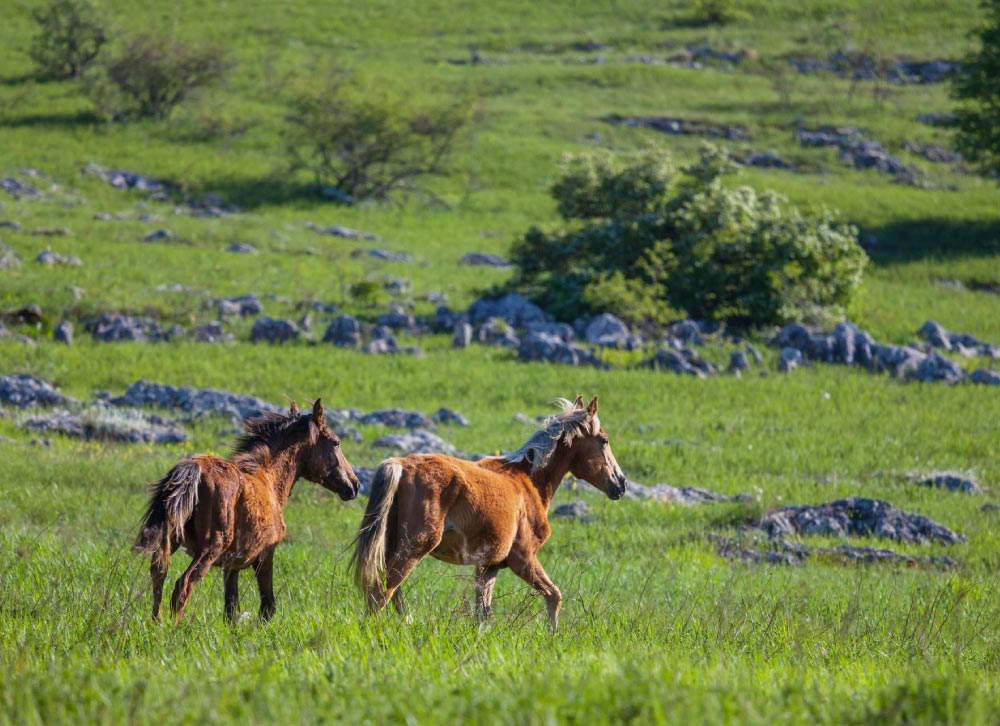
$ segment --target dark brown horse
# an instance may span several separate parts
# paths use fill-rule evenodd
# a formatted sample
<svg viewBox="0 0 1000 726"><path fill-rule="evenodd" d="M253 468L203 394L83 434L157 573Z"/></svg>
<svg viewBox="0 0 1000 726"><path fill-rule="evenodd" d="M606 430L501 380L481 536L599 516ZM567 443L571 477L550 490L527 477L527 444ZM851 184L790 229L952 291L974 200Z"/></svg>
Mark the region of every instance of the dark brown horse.
<svg viewBox="0 0 1000 726"><path fill-rule="evenodd" d="M549 536L548 509L557 488L567 472L585 480L614 500L625 494L627 480L612 454L608 438L598 419L598 398L594 398L586 409L580 396L574 404L561 398L562 412L549 418L522 448L508 455L471 462L440 455L413 455L385 460L376 471L367 508L357 536L352 561L356 582L363 592L370 612L381 610L390 599L400 614L405 614L400 585L420 560L429 555L448 563L475 565L476 608L482 617L490 616L494 583L499 571L506 566L544 596L553 629L557 626L562 596L537 559L537 552Z"/></svg>
<svg viewBox="0 0 1000 726"><path fill-rule="evenodd" d="M193 588L214 564L224 569L225 613L232 620L239 612L238 579L240 570L253 566L260 591L260 617L267 620L276 612L272 581L274 548L287 536L283 511L295 482L299 477L318 483L348 501L358 494L359 482L341 449L338 437L326 426L322 402L317 399L311 414L301 414L293 401L288 415L270 414L245 421L245 429L228 461L212 456L198 456L180 462L155 486L134 549L152 557L150 570L153 587L153 619L160 620L162 591L171 555L181 544L194 559L176 583L171 600L171 609L178 622Z"/></svg>

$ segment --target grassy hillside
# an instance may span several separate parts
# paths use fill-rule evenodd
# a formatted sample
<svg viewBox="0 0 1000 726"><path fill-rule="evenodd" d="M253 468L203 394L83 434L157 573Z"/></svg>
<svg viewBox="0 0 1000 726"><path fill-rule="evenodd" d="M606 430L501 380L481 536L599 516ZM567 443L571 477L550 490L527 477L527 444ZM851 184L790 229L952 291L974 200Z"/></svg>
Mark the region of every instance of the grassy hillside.
<svg viewBox="0 0 1000 726"><path fill-rule="evenodd" d="M749 140L717 142L734 152L769 151L795 164L797 171L746 167L733 182L777 190L799 203L828 205L859 226L873 261L849 316L881 341L908 342L925 319L1000 344L1000 233L1000 189L958 164L933 164L906 150L906 141L949 145L948 134L915 118L952 107L947 84L891 86L885 100L874 99L871 85L824 75L777 76L765 69L793 58L822 59L839 48L921 59L960 58L980 17L977 2L774 2L738 2L747 18L725 25L702 25L688 3L547 3L105 2L119 29L225 40L238 64L222 87L201 94L167 120L105 123L95 115L83 82L40 82L30 75L31 1L11 6L0 25L0 177L14 176L40 187L45 199L0 197L0 240L24 259L19 267L0 270L0 311L38 303L45 317L34 346L0 338L0 373L34 373L83 401L139 380L224 389L275 400L321 396L333 407L456 409L471 419L469 428L442 426L438 433L468 453L511 449L533 431L515 415L536 416L554 396L600 394L602 418L622 467L632 479L751 495L749 501L692 507L605 499L584 484L560 491L556 504L583 497L595 521L558 520L540 558L565 597L561 629L550 634L538 598L507 571L499 579L495 622L480 627L471 616L470 571L427 561L408 582L415 622L365 621L346 572L347 551L365 502L342 503L306 482L298 484L286 514L290 536L276 557L277 617L269 624L223 622L220 578L213 573L196 589L182 626L147 623L147 565L128 552L148 483L189 452L229 450L231 422L210 417L191 423L192 442L170 447L53 440L35 447L18 410L0 419L0 723L383 722L582 723L996 723L999 704L996 513L980 509L996 499L1000 467L994 455L1000 400L991 387L902 384L855 369L818 365L779 377L772 352L751 375L700 380L633 367L647 352L608 354L612 371L519 363L510 351L477 346L454 352L446 335L420 337L424 358L370 356L303 341L276 347L247 343L251 319L234 322L235 344L96 344L78 328L74 347L51 341L53 325L110 310L144 314L186 328L216 318L211 298L257 292L272 317L300 317L295 302L318 299L372 322L395 299L384 291L372 306L349 295L350 284L401 278L417 315L435 311L427 293L444 293L460 311L510 271L457 264L468 250L503 254L528 226L558 222L547 189L565 152L657 146L686 162L703 139L606 124L604 115L662 115L747 126ZM344 207L320 199L307 176L290 175L284 148L286 102L295 84L318 84L333 63L425 104L473 91L480 120L460 144L451 173L430 185L436 197ZM939 521L967 538L953 547L860 541L917 556L951 556L955 568L847 565L820 556L796 568L733 563L718 554L713 536L744 536L741 525L783 505L823 502L845 496L877 497ZM832 149L800 146L795 126L854 126L921 171L929 189L897 184L889 175L847 168ZM112 188L82 168L91 163L137 171L173 185L167 202ZM905 475L944 469L973 473L987 492L972 496L915 487ZM695 70L666 62L687 47L751 51L756 61ZM179 203L214 193L241 211L218 219L173 213ZM371 445L385 428L358 426L362 442L344 441L352 463L372 466L387 452ZM322 236L306 225L346 225L382 236L380 243ZM82 258L83 267L48 267L32 261L45 248ZM387 262L351 252L371 246L409 253L413 262ZM257 608L251 575L244 573L243 609ZM253 244L257 256L225 252L233 241ZM705 356L724 365L731 347L708 347ZM160 227L175 234L166 242L141 241ZM471 44L489 62L463 66ZM838 540L807 536L805 545L837 546ZM176 556L168 587L188 562ZM316 314L319 335L333 315ZM66 227L61 237L33 233Z"/></svg>

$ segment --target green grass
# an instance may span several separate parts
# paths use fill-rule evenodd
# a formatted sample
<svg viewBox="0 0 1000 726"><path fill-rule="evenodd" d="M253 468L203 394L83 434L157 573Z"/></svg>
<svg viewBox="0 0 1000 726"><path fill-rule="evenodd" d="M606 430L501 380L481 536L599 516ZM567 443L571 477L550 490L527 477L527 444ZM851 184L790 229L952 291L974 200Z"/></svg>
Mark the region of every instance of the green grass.
<svg viewBox="0 0 1000 726"><path fill-rule="evenodd" d="M997 498L1000 399L985 387L902 384L861 371L818 365L780 377L767 350L766 372L700 381L634 368L642 354L609 354L613 371L517 363L509 351L479 348L454 353L445 335L420 339L425 358L381 358L321 345L94 344L79 329L72 349L50 342L52 325L107 310L143 313L188 326L213 319L210 298L258 291L268 316L297 317L296 301L316 298L373 321L392 298L367 307L349 297L348 285L370 276L408 278L417 315L434 312L424 294L444 291L459 310L510 273L456 264L464 251L504 252L529 225L558 223L547 189L562 154L601 147L624 151L654 144L682 162L692 158L700 140L606 125L604 114L667 114L749 126L752 139L733 148L770 150L798 164L803 173L750 169L732 182L777 189L799 203L832 206L878 243L849 317L882 341L907 342L926 318L1000 344L1000 297L940 282L1000 281L1000 196L995 183L905 154L905 140L948 144L947 133L916 123L916 114L951 108L947 86L897 86L882 105L864 87L848 100L849 82L796 76L786 103L768 76L751 68L700 71L619 62L637 54L667 57L688 44L754 49L763 60L869 45L922 58L962 56L978 19L977 3L894 0L873 11L865 3L741 1L749 20L725 26L697 26L687 3L191 3L107 2L119 28L227 39L239 64L223 87L200 95L165 122L100 123L80 84L32 82L28 56L33 0L10 9L0 29L0 176L33 166L46 174L46 203L0 197L0 220L19 221L23 231L0 229L0 240L25 258L22 267L0 271L0 310L37 302L47 315L35 347L0 340L0 374L30 371L87 401L98 391L121 392L136 379L225 389L272 399L322 397L329 407L457 409L472 423L438 433L471 454L519 446L532 431L515 414L537 415L554 396L601 394L601 416L620 462L632 479L753 495L750 502L690 507L607 500L585 485L560 491L556 504L583 497L593 509L594 523L557 520L540 558L566 598L559 632L550 634L541 601L507 571L498 579L495 621L480 627L471 615L471 572L430 561L407 582L415 623L364 619L346 570L347 552L365 502L344 503L306 481L298 484L286 514L290 534L276 560L278 615L270 624L223 622L221 580L213 573L197 588L180 627L148 622L147 564L128 552L149 483L190 452L226 452L230 421L210 418L192 423L193 442L168 448L53 440L50 447L33 446L17 412L0 415L0 723L387 723L999 723L1000 691L997 515L979 509ZM316 199L305 178L288 176L282 141L285 89L336 61L428 103L474 88L482 120L457 150L452 173L431 185L445 207L417 196L402 203L343 208ZM795 569L733 564L718 556L709 534L731 534L765 510L853 495L878 497L941 522L968 537L955 546L890 545L906 553L953 556L956 569L855 567L815 560ZM938 190L915 189L842 167L831 151L800 148L791 131L799 118L808 124L856 125L922 170ZM244 211L223 219L194 219L81 173L90 161L172 181L181 197L218 193ZM987 494L967 496L914 487L905 473L955 468L978 476ZM364 441L344 443L352 463L371 466L388 452L371 446L384 429L359 426ZM379 244L318 236L306 223L350 225L385 237ZM45 247L82 257L83 268L46 268L31 261ZM417 263L384 263L350 253L372 245L411 253ZM579 64L578 41L606 42L604 65ZM453 66L471 43L502 65ZM251 242L261 253L250 257L223 252L231 241ZM166 244L140 241L161 226L178 235ZM245 574L242 608L256 611L255 587ZM58 226L72 230L66 237L33 237L31 229ZM705 356L724 364L730 349L709 347ZM127 213L127 221L95 221L98 212ZM245 342L251 321L237 321L234 332ZM139 213L157 214L163 223L136 222ZM176 556L168 586L188 561ZM175 282L196 292L162 292Z"/></svg>

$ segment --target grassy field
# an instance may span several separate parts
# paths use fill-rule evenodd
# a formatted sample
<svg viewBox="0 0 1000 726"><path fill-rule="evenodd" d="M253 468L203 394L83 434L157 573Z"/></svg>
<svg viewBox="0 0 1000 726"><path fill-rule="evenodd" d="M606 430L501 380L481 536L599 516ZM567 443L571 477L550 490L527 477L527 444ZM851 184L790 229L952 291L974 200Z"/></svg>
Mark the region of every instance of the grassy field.
<svg viewBox="0 0 1000 726"><path fill-rule="evenodd" d="M748 18L725 26L697 24L688 3L231 3L105 3L119 28L227 39L238 65L223 87L197 97L168 120L106 125L95 116L82 84L32 81L30 1L12 6L0 28L0 177L38 168L46 200L16 200L0 192L0 220L20 223L0 236L25 262L0 272L0 310L38 303L46 314L35 347L0 339L0 373L33 372L83 401L141 379L230 390L276 401L322 396L331 407L457 409L471 426L437 431L464 451L488 453L520 446L533 430L516 413L535 418L554 397L601 394L601 415L619 461L631 479L752 495L749 501L691 507L605 499L585 485L560 490L556 504L583 498L595 521L558 520L539 557L565 597L560 630L551 634L539 598L507 571L498 580L495 620L481 627L471 615L471 571L426 561L408 582L413 625L388 617L366 622L346 569L349 543L364 509L302 481L286 512L289 535L276 557L277 617L266 625L223 621L221 577L212 573L196 590L181 626L149 623L147 565L129 552L149 482L190 452L226 453L232 442L229 420L207 418L191 424L192 442L170 447L54 440L35 447L18 411L0 417L0 723L740 723L1000 724L998 513L980 510L998 497L1000 399L990 387L902 384L858 370L819 365L780 377L769 351L763 371L699 380L634 368L642 354L617 354L609 371L518 363L511 352L478 346L454 353L446 335L420 338L425 357L380 357L302 342L276 347L247 343L250 320L235 323L239 343L95 344L79 330L73 348L51 341L52 325L107 310L142 313L188 327L214 318L211 297L258 292L268 316L297 318L300 299L322 300L372 322L394 298L367 305L348 295L349 285L367 278L404 278L417 315L434 312L424 295L441 291L460 310L510 272L456 264L465 251L503 253L529 225L557 223L547 189L564 152L662 147L683 164L701 140L604 124L604 114L660 114L748 125L752 138L728 147L776 152L802 171L747 169L734 182L778 190L799 203L829 205L860 227L874 259L849 315L881 341L909 342L925 319L1000 344L1000 297L968 286L1000 281L1000 192L994 182L908 154L905 140L948 145L947 133L915 121L918 114L951 108L947 85L895 86L884 103L834 77L794 76L786 98L758 66L700 70L625 62L638 56L668 57L688 45L754 50L761 60L824 56L841 46L925 58L959 58L970 46L978 3L892 0L875 12L862 2L740 2ZM307 179L285 174L283 122L289 84L315 79L332 62L354 68L423 102L475 90L481 120L461 144L452 173L432 185L444 205L416 197L399 204L332 205L317 198ZM881 498L947 525L967 538L953 547L861 541L915 555L948 555L957 567L848 566L818 557L798 568L732 563L719 555L712 540L775 508L855 495ZM795 122L856 126L923 171L933 190L842 167L831 150L802 148L792 134ZM243 211L217 220L173 214L174 205L114 189L80 170L90 162L170 180L182 198L217 193ZM987 491L971 496L915 487L907 473L956 469L976 476ZM351 463L372 466L385 454L371 445L386 429L361 426L362 442L344 442ZM385 242L365 243L317 235L306 224L342 224L381 235ZM81 257L83 268L45 267L31 261L44 248ZM398 264L350 254L371 245L409 253L415 262ZM256 612L254 579L244 574L243 610ZM495 64L462 67L470 43ZM142 243L142 237L163 226L177 235L167 243ZM224 252L232 241L253 244L254 257ZM584 40L608 45L596 54L573 49ZM37 236L33 229L67 227L66 236ZM729 349L712 347L705 356L724 364ZM188 562L176 556L168 587Z"/></svg>

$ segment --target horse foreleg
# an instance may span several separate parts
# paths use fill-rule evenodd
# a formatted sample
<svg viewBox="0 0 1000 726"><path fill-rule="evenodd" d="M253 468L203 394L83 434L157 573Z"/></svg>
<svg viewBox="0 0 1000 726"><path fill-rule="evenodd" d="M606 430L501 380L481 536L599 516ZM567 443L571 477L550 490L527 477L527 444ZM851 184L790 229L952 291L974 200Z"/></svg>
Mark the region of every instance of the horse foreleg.
<svg viewBox="0 0 1000 726"><path fill-rule="evenodd" d="M259 616L261 620L266 621L270 620L276 612L276 604L273 589L273 565L274 547L270 547L261 554L255 564L255 570L260 596L260 605Z"/></svg>
<svg viewBox="0 0 1000 726"><path fill-rule="evenodd" d="M384 587L378 586L370 591L367 597L369 612L381 611L390 599L401 615L406 615L406 608L398 589L416 565L440 543L443 528L424 533L419 539L405 539L399 543L387 562Z"/></svg>
<svg viewBox="0 0 1000 726"><path fill-rule="evenodd" d="M161 606L163 587L168 571L170 554L166 552L154 554L151 559L150 570L150 574L152 582L152 596L153 600L152 615L154 621L161 622Z"/></svg>
<svg viewBox="0 0 1000 726"><path fill-rule="evenodd" d="M239 593L238 588L239 570L233 569L224 571L224 601L225 615L230 621L235 623L239 617Z"/></svg>
<svg viewBox="0 0 1000 726"><path fill-rule="evenodd" d="M557 628L559 612L561 607L561 594L559 590L549 578L534 554L524 554L518 555L512 552L508 562L511 570L525 581L543 596L546 602L547 609L553 631Z"/></svg>
<svg viewBox="0 0 1000 726"><path fill-rule="evenodd" d="M477 615L482 619L486 619L492 616L492 601L495 582L500 569L498 566L481 566L476 569L474 585L475 591Z"/></svg>

